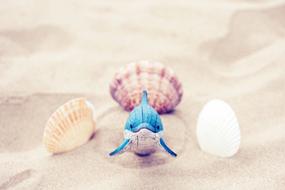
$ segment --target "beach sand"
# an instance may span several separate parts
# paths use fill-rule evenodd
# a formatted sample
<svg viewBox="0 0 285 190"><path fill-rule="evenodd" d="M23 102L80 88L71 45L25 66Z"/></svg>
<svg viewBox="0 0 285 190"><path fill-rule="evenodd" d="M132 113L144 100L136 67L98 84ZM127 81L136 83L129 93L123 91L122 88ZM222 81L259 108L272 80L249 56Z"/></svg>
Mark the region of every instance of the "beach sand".
<svg viewBox="0 0 285 190"><path fill-rule="evenodd" d="M86 190L109 189L203 189L220 189L231 190L238 189L281 190L285 189L285 41L285 1L247 0L228 1L224 0L182 1L161 0L157 1L135 1L125 0L95 1L83 0L79 1L31 0L0 1L0 190L43 190L82 189ZM139 157L132 153L127 153L110 158L107 154L120 144L123 137L123 127L128 115L109 95L109 84L114 73L122 66L130 62L145 59L159 61L173 68L183 85L184 95L181 103L172 114L162 115L162 119L165 126L165 138L168 143L178 154L178 158L173 158L163 152L159 152L147 157ZM47 153L42 145L42 136L46 121L54 110L69 99L85 95L96 107L97 129L93 138L87 143L74 151L54 156ZM196 133L197 116L205 103L214 98L220 98L229 103L236 112L241 128L242 141L240 151L232 158L220 158L202 152L197 144Z"/></svg>

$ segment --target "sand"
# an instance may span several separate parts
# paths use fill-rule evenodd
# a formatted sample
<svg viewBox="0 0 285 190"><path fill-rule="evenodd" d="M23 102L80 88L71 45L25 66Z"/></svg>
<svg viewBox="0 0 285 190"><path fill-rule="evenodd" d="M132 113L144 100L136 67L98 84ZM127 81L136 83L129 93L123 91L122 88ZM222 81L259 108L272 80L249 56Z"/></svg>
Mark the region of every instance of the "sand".
<svg viewBox="0 0 285 190"><path fill-rule="evenodd" d="M79 1L31 0L0 1L0 190L13 189L17 190L108 189L223 189L227 190L240 189L278 190L285 189L285 62L285 1L247 0L228 1L224 0L182 1L161 0L157 1L133 1L127 0L95 1L83 0ZM170 146L179 154L175 159L160 151L148 157L139 157L129 152L113 158L108 157L109 152L120 143L123 137L123 126L128 114L119 107L111 98L108 86L112 76L119 67L133 61L143 59L157 60L173 68L183 84L184 90L183 100L174 113L161 116L165 126L165 138ZM97 124L97 132L92 140L74 151L59 155L52 156L46 153L41 143L44 126L50 114L59 106L71 98L85 96L96 106ZM240 122L242 141L240 151L232 158L219 158L202 152L199 148L195 134L198 114L206 102L214 98L223 99L233 107Z"/></svg>

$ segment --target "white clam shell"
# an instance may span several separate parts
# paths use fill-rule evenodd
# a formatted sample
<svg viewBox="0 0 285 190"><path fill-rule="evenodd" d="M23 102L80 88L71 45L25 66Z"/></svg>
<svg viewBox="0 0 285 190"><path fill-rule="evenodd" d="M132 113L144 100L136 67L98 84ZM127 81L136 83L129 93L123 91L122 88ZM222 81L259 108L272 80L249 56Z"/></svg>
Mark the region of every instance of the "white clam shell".
<svg viewBox="0 0 285 190"><path fill-rule="evenodd" d="M84 98L78 98L69 101L57 109L51 116L48 120L44 129L43 142L48 152L55 153L60 153L69 151L78 147L88 141L94 132L95 127L94 114L94 108L92 104Z"/></svg>
<svg viewBox="0 0 285 190"><path fill-rule="evenodd" d="M197 138L201 149L206 152L215 155L223 157L230 157L234 155L238 150L240 146L240 130L238 122L235 114L231 107L228 104L221 100L212 100L207 103L202 110L199 115L197 126Z"/></svg>
<svg viewBox="0 0 285 190"><path fill-rule="evenodd" d="M125 110L130 111L136 106L140 103L143 89L148 92L148 96L149 104L159 113L164 113L172 111L179 103L181 100L183 92L182 90L182 86L176 75L174 74L173 70L169 68L158 62L148 61L140 61L131 63L120 69L115 75L113 79L110 84L110 92L112 96Z"/></svg>

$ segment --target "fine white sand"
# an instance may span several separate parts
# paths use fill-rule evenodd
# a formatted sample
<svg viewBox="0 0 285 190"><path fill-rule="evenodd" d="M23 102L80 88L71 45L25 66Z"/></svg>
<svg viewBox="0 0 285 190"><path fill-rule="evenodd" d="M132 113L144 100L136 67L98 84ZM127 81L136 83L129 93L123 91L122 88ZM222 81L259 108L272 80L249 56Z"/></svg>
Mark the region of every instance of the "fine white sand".
<svg viewBox="0 0 285 190"><path fill-rule="evenodd" d="M108 1L91 0L10 0L0 2L0 190L13 189L21 190L106 189L229 189L285 189L285 19L285 1L257 0L242 0L228 1L224 0L178 1L165 0L151 1L112 0ZM114 158L109 158L108 153L120 143L123 137L123 127L128 115L110 98L108 85L114 73L121 66L133 61L143 59L157 60L173 68L183 84L184 90L183 100L174 113L161 116L165 126L165 140L179 155L174 159L161 151L147 157L139 157L131 153L126 153ZM96 107L97 129L95 136L90 142L69 153L53 156L47 154L42 146L42 136L45 123L52 112L69 99L85 95ZM199 112L205 103L212 98L219 98L228 102L236 112L241 127L242 141L240 151L233 158L223 159L207 154L200 150L195 136L197 119Z"/></svg>

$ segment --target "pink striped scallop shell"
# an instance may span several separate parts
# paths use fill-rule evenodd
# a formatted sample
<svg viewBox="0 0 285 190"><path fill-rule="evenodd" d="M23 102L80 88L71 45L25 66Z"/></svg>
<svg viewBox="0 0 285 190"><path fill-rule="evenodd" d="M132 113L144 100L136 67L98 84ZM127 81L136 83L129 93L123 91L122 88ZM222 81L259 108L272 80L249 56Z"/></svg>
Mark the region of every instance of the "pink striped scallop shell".
<svg viewBox="0 0 285 190"><path fill-rule="evenodd" d="M158 62L148 61L140 61L131 63L120 69L115 75L110 85L110 92L112 96L125 110L130 111L136 106L140 103L142 92L143 90L147 90L149 103L158 113L166 113L172 111L179 103L181 101L183 92L181 83L178 79L173 70L169 68Z"/></svg>

